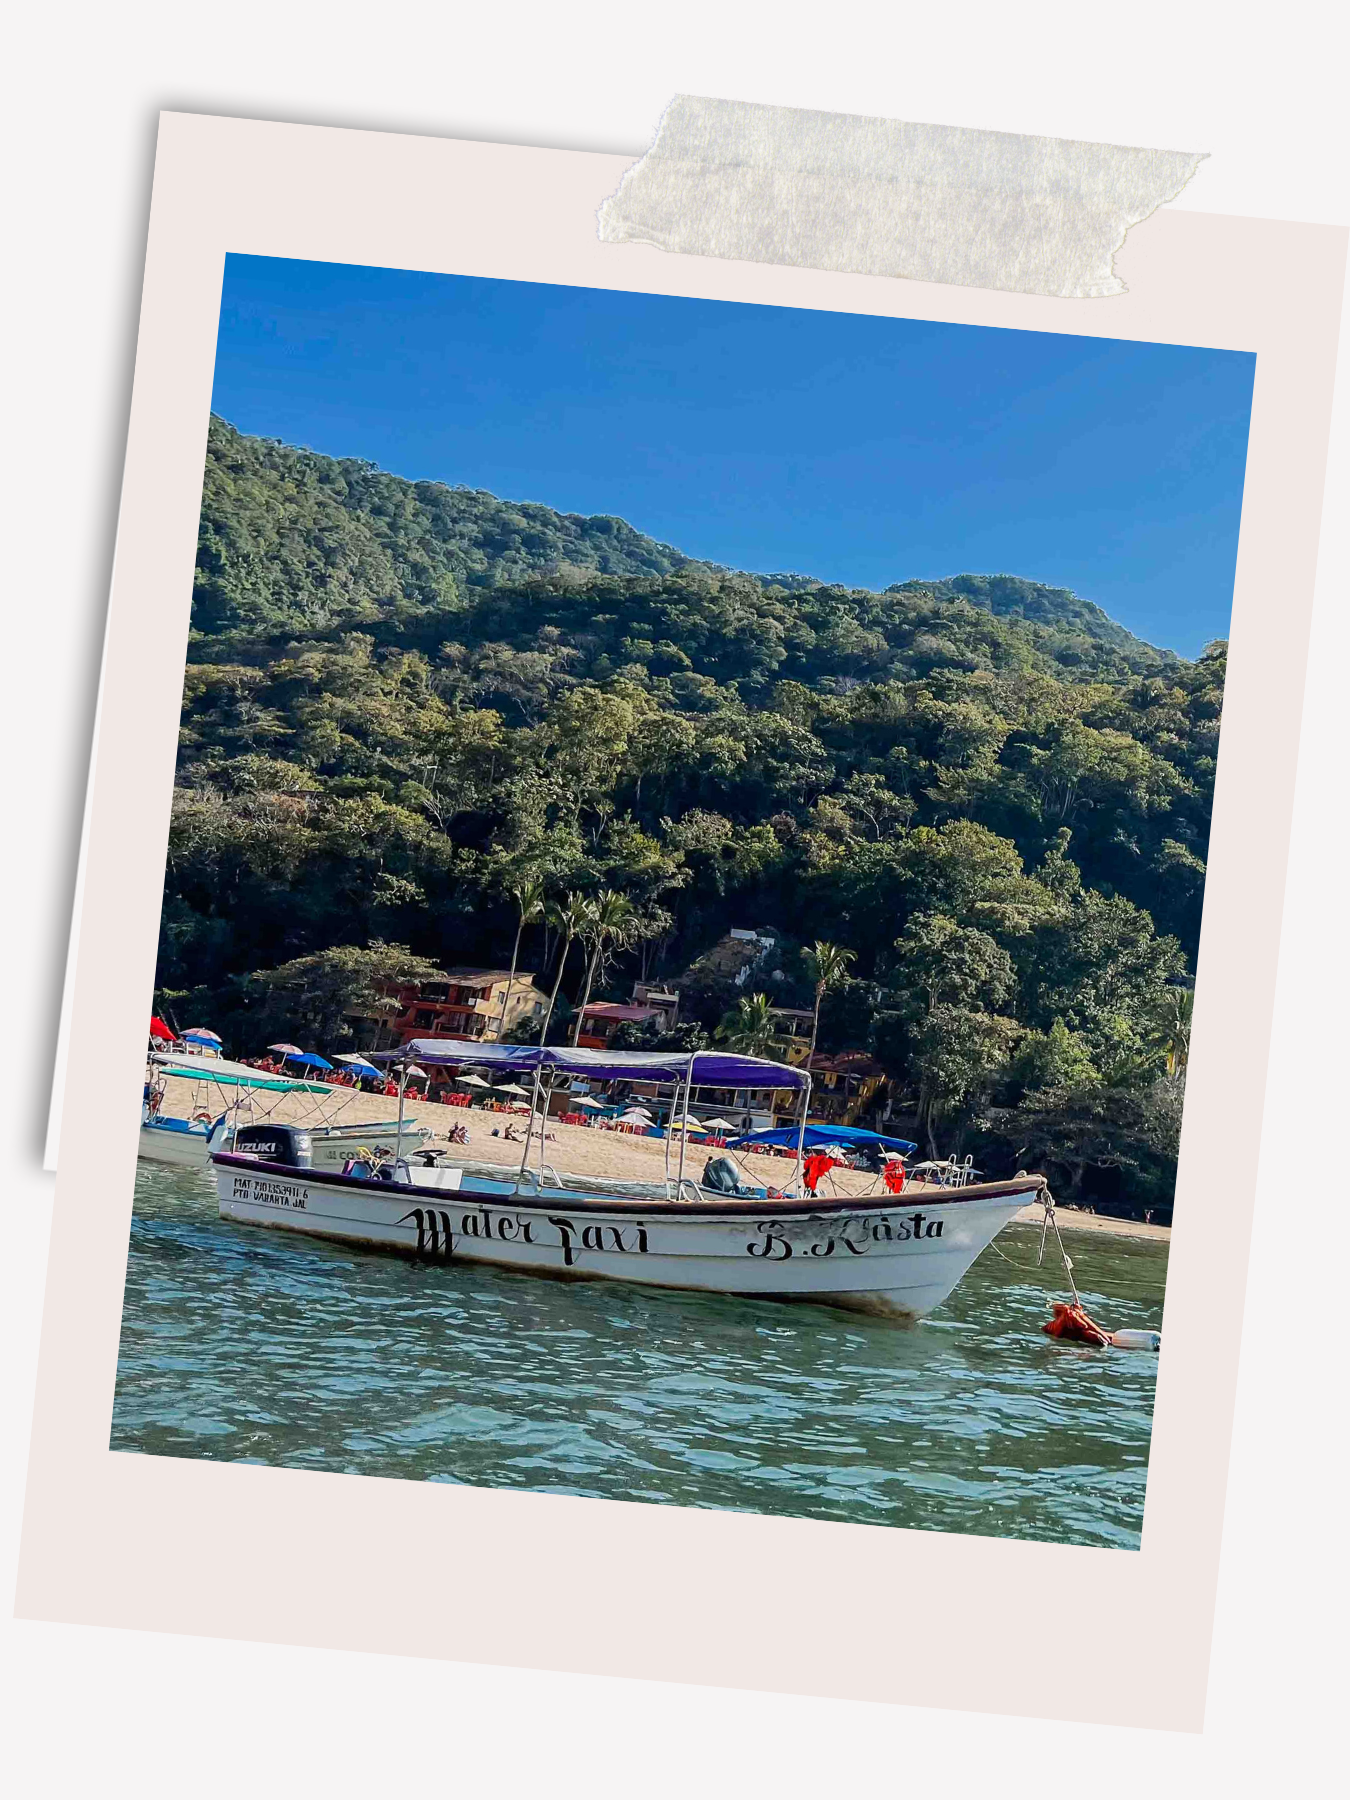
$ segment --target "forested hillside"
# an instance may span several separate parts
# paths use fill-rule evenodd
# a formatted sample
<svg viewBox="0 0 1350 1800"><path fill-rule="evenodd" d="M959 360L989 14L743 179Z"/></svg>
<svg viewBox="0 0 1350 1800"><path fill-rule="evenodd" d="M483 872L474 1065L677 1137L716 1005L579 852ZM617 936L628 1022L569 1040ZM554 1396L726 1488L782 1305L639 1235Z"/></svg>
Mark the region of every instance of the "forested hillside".
<svg viewBox="0 0 1350 1800"><path fill-rule="evenodd" d="M1051 1161L1059 1179L1134 1205L1169 1201L1191 975L1197 943L1224 668L1222 645L1192 664L1143 644L1078 596L1009 575L900 583L878 595L795 576L752 576L693 561L615 519L582 519L249 438L212 421L166 890L158 983L250 1049L270 990L256 975L343 946L398 944L435 962L508 964L520 917L511 892L539 878L552 902L614 889L631 903L627 925L598 959L595 995L625 994L636 972L675 975L732 924L777 928L786 952L765 980L776 1003L810 1004L812 972L797 950L824 938L854 952L822 1010L821 1048L869 1044L893 1072L893 1089L942 1147L973 1144L990 1165ZM526 921L521 966L540 972L560 940L551 915ZM733 996L690 996L711 1029Z"/></svg>

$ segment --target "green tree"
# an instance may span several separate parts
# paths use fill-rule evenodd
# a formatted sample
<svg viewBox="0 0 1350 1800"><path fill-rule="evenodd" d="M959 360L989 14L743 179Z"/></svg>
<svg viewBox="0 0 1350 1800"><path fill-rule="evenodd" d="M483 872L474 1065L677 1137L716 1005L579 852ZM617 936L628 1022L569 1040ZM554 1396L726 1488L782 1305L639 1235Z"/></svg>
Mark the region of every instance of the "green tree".
<svg viewBox="0 0 1350 1800"><path fill-rule="evenodd" d="M1175 1081L1183 1079L1188 1066L1194 1001L1193 989L1179 986L1167 986L1159 997L1157 1011L1150 1035L1151 1046L1161 1055L1167 1076Z"/></svg>
<svg viewBox="0 0 1350 1800"><path fill-rule="evenodd" d="M1043 1168L1070 1203L1083 1197L1088 1171L1107 1168L1119 1170L1142 1202L1171 1201L1180 1131L1181 1097L1177 1084L1163 1079L1142 1087L1115 1087L1099 1082L1029 1093L1002 1129L1013 1147L1017 1166Z"/></svg>
<svg viewBox="0 0 1350 1800"><path fill-rule="evenodd" d="M920 998L929 1013L942 1003L998 1012L1014 993L1016 979L1012 957L986 932L941 913L925 912L914 915L894 945L898 954L896 978L904 993Z"/></svg>
<svg viewBox="0 0 1350 1800"><path fill-rule="evenodd" d="M546 1044L571 946L589 927L594 914L594 903L580 893L570 891L562 903L553 905L550 910L553 924L559 935L559 955L556 975L546 1014L541 1027L540 1042Z"/></svg>
<svg viewBox="0 0 1350 1800"><path fill-rule="evenodd" d="M543 917L546 903L546 893L543 881L536 878L524 880L510 889L511 896L516 904L518 919L513 945L509 976L503 995L498 1025L498 1035L500 1038L507 1017L518 964L521 939L526 926Z"/></svg>
<svg viewBox="0 0 1350 1800"><path fill-rule="evenodd" d="M725 1015L714 1033L715 1039L734 1052L755 1056L768 1056L776 1033L770 1001L764 993L757 992L747 996L743 995Z"/></svg>
<svg viewBox="0 0 1350 1800"><path fill-rule="evenodd" d="M1012 1084L1023 1093L1031 1091L1086 1088L1102 1079L1094 1064L1088 1047L1081 1035L1069 1031L1063 1019L1057 1017L1046 1032L1029 1031L1024 1036L1009 1071Z"/></svg>
<svg viewBox="0 0 1350 1800"><path fill-rule="evenodd" d="M615 890L606 888L595 899L580 932L588 950L582 992L578 1002L572 1041L575 1046L579 1040L584 1014L597 972L603 965L606 955L633 943L642 926L631 898Z"/></svg>
<svg viewBox="0 0 1350 1800"><path fill-rule="evenodd" d="M386 991L386 985L435 979L440 972L435 964L411 952L407 946L373 941L365 946L343 945L292 960L274 969L256 972L247 983L261 1003L254 1017L258 1033L284 1033L332 1048L356 1041L355 1022L385 1018L397 1012L397 1004Z"/></svg>
<svg viewBox="0 0 1350 1800"><path fill-rule="evenodd" d="M917 1117L931 1156L938 1156L940 1133L948 1133L952 1153L961 1147L964 1130L988 1098L1015 1049L1022 1030L1013 1019L939 1003L924 1017L915 1032L911 1066L918 1082Z"/></svg>
<svg viewBox="0 0 1350 1800"><path fill-rule="evenodd" d="M854 952L831 942L818 940L806 955L805 961L813 982L814 998L811 1035L807 1060L808 1067L815 1054L818 1035L821 1003L828 990L838 987L846 979L850 966L857 960Z"/></svg>

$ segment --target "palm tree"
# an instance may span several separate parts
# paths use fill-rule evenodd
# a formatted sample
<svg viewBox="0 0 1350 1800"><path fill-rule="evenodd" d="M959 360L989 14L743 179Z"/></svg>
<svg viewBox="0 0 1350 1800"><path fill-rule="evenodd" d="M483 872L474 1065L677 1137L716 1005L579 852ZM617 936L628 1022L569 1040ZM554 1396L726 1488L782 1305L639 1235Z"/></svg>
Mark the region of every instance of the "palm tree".
<svg viewBox="0 0 1350 1800"><path fill-rule="evenodd" d="M514 942L509 978L504 992L497 1032L498 1039L503 1037L506 1029L508 1009L517 969L521 939L526 925L532 923L543 915L545 908L545 890L543 882L537 879L529 879L509 889L518 909L518 924Z"/></svg>
<svg viewBox="0 0 1350 1800"><path fill-rule="evenodd" d="M540 1035L540 1044L545 1044L571 946L574 940L586 929L594 908L594 903L578 892L569 892L564 901L549 908L549 916L562 941L556 977Z"/></svg>
<svg viewBox="0 0 1350 1800"><path fill-rule="evenodd" d="M725 1014L714 1035L730 1049L743 1054L761 1056L772 1046L775 1030L770 1001L764 993L758 992L749 996L742 996L734 1007Z"/></svg>
<svg viewBox="0 0 1350 1800"><path fill-rule="evenodd" d="M1164 992L1158 1025L1152 1042L1164 1058L1167 1077L1177 1079L1184 1075L1188 1064L1194 997L1193 989L1170 985Z"/></svg>
<svg viewBox="0 0 1350 1800"><path fill-rule="evenodd" d="M846 977L849 967L855 960L855 953L832 943L817 940L812 951L806 953L807 965L815 980L813 1023L806 1065L809 1069L816 1050L821 1003L826 991L839 985Z"/></svg>
<svg viewBox="0 0 1350 1800"><path fill-rule="evenodd" d="M578 1044L584 1011L589 999L596 973L606 959L607 946L617 949L627 946L638 933L639 923L633 902L625 895L613 889L605 889L593 903L592 916L582 934L590 944L583 989L578 1005L573 1030L572 1045Z"/></svg>

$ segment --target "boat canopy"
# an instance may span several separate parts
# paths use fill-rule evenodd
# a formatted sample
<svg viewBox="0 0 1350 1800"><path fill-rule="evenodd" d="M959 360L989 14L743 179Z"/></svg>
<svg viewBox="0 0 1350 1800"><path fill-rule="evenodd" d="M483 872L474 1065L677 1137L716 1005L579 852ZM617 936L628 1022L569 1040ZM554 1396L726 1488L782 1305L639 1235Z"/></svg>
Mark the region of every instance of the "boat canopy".
<svg viewBox="0 0 1350 1800"><path fill-rule="evenodd" d="M285 1092L301 1091L332 1096L335 1090L326 1084L275 1075L248 1065L221 1059L187 1055L155 1054L150 1059L154 1067L169 1076L190 1080L207 1081L222 1087L248 1087L264 1091Z"/></svg>
<svg viewBox="0 0 1350 1800"><path fill-rule="evenodd" d="M810 1080L805 1072L771 1060L719 1051L680 1052L629 1052L561 1046L526 1046L444 1039L413 1039L394 1052L375 1052L372 1060L388 1063L410 1062L480 1068L520 1073L554 1069L601 1080L644 1079L732 1089L803 1090Z"/></svg>
<svg viewBox="0 0 1350 1800"><path fill-rule="evenodd" d="M884 1147L909 1156L918 1146L910 1141L883 1135L862 1128L809 1123L805 1127L804 1148L825 1147L835 1145L844 1148ZM732 1140L732 1147L739 1148L758 1144L786 1146L796 1146L799 1136L799 1128L794 1126L755 1131Z"/></svg>

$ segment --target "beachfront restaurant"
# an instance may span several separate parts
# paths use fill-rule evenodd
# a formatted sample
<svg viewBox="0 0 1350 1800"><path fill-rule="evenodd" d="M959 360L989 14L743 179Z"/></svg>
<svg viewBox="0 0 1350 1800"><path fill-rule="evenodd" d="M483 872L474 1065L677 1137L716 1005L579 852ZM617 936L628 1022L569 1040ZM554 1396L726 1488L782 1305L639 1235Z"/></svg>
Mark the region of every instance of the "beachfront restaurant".
<svg viewBox="0 0 1350 1800"><path fill-rule="evenodd" d="M416 1038L441 1037L493 1042L520 1025L544 1018L549 997L535 985L534 970L517 970L513 980L508 969L453 968L421 982L388 982L380 985L389 1010L348 1015L365 1050L393 1049Z"/></svg>

